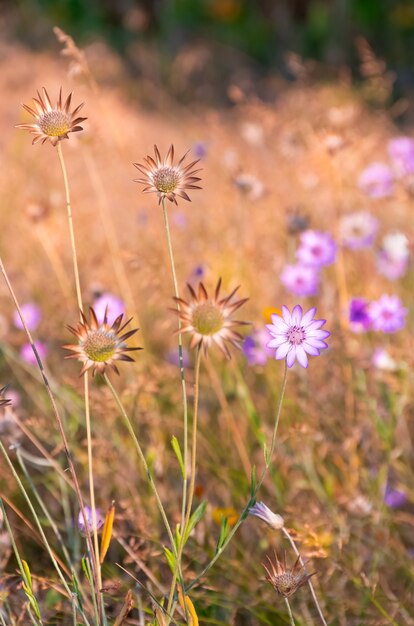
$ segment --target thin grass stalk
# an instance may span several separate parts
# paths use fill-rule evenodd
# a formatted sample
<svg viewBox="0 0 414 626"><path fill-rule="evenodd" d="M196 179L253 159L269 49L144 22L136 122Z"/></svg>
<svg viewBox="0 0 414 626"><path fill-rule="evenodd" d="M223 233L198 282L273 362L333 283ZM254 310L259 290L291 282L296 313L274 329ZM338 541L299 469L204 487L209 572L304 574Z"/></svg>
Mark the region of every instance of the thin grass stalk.
<svg viewBox="0 0 414 626"><path fill-rule="evenodd" d="M173 576L167 608L167 613L172 614L172 608L174 596L175 586L177 575L181 570L181 562L184 546L184 539L190 519L195 487L196 469L197 443L198 410L199 400L199 380L201 357L202 353L200 345L197 350L195 368L195 384L194 407L192 429L191 467L191 475L189 488L187 508L184 523L181 528L180 539L175 571ZM184 607L187 620L187 605L185 599L185 585L182 586Z"/></svg>
<svg viewBox="0 0 414 626"><path fill-rule="evenodd" d="M289 601L287 597L285 597L285 602L288 612L290 622L291 626L295 626L295 623L291 609Z"/></svg>
<svg viewBox="0 0 414 626"><path fill-rule="evenodd" d="M236 533L238 529L246 518L250 507L254 505L256 497L265 477L269 467L271 458L274 452L278 427L286 388L287 378L287 368L285 363L284 377L277 407L270 449L268 456L268 461L259 480L256 484L250 498L232 529L229 533L222 546L219 548L214 556L204 568L194 579L190 584L186 586L186 592L190 591L200 581L216 562L220 557Z"/></svg>
<svg viewBox="0 0 414 626"><path fill-rule="evenodd" d="M14 537L8 518L4 505L2 497L0 499L0 507L2 511L4 520L6 527L7 531L11 541L14 554L18 564L19 568L23 581L25 581L25 576L23 564ZM28 606L27 611L32 622L36 626L43 626L42 620L36 621L32 615Z"/></svg>
<svg viewBox="0 0 414 626"><path fill-rule="evenodd" d="M99 608L102 613L103 620L105 621L105 612L100 590L102 586L101 567L99 556L99 546L97 534L94 484L92 443L89 404L89 379L85 371L84 378L85 416L87 435L88 469L90 497L92 511L94 548L91 553L92 567L96 580L98 604ZM61 142L58 142L57 149L63 177L65 190L67 213L70 237L76 292L78 308L80 313L83 311L83 305L80 281L76 242L75 237L73 222L69 184L65 162L62 151Z"/></svg>
<svg viewBox="0 0 414 626"><path fill-rule="evenodd" d="M11 461L9 456L2 442L0 440L0 449L3 454L10 469L23 495L32 514L48 554L56 571L69 598L71 597L72 593L59 566L48 541L35 509L23 484Z"/></svg>
<svg viewBox="0 0 414 626"><path fill-rule="evenodd" d="M104 379L109 388L116 403L120 411L127 429L135 445L136 450L144 468L149 484L154 495L165 527L169 538L174 555L177 556L176 548L173 535L169 524L167 516L154 481L143 452L130 420L122 403L119 396L106 373L104 373Z"/></svg>
<svg viewBox="0 0 414 626"><path fill-rule="evenodd" d="M34 354L48 395L52 406L53 411L62 441L70 472L72 476L74 486L77 499L82 515L84 521L89 549L93 550L91 535L88 525L88 520L86 514L83 500L77 476L65 431L64 432L63 422L58 409L55 398L46 375L43 364L21 311L20 307L1 258L0 259L0 268L13 301L21 321L25 332L31 345ZM94 575L96 575L96 571L95 562L92 563Z"/></svg>
<svg viewBox="0 0 414 626"><path fill-rule="evenodd" d="M187 473L188 455L188 408L186 386L184 368L182 338L181 333L178 333L178 341L179 363L183 402L183 465L184 469L182 497L181 528L183 528L185 523L185 516L187 496L187 489L188 477ZM172 245L167 209L165 203L165 199L163 196L162 201L162 207L165 227L167 238L168 249L172 274L174 291L174 295L177 299L179 296L178 284L176 274L174 255ZM180 330L182 325L178 315L178 330ZM180 304L176 300L176 305L177 311L180 311Z"/></svg>
<svg viewBox="0 0 414 626"><path fill-rule="evenodd" d="M293 550L298 558L301 565L305 574L308 574L305 563L302 558L300 553L296 546L294 541L287 529L283 526L282 532L288 540ZM313 600L317 609L319 615L324 626L328 626L328 625L325 619L314 589L312 582L310 578L308 578L307 583L310 589Z"/></svg>
<svg viewBox="0 0 414 626"><path fill-rule="evenodd" d="M39 505L60 545L64 556L72 572L75 573L74 566L71 559L62 536L55 522L51 516L38 491L28 471L23 459L20 448L16 447L16 454L18 462L31 489Z"/></svg>

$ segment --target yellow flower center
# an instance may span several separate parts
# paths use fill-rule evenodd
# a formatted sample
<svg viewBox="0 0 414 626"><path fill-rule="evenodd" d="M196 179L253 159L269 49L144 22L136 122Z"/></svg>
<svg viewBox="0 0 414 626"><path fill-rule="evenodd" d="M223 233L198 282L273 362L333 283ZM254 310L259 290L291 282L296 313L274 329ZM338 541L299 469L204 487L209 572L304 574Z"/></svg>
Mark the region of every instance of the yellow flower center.
<svg viewBox="0 0 414 626"><path fill-rule="evenodd" d="M38 125L45 135L52 137L58 137L66 134L71 128L71 120L70 116L62 111L57 110L54 110L43 113L38 120Z"/></svg>
<svg viewBox="0 0 414 626"><path fill-rule="evenodd" d="M153 183L156 189L161 193L169 193L174 192L177 187L178 183L180 179L180 175L177 169L172 167L167 166L163 166L156 170L153 174Z"/></svg>
<svg viewBox="0 0 414 626"><path fill-rule="evenodd" d="M195 331L202 335L213 335L219 332L223 328L224 318L220 309L214 303L206 302L196 306L192 313L191 321Z"/></svg>
<svg viewBox="0 0 414 626"><path fill-rule="evenodd" d="M117 347L117 340L115 334L112 332L101 329L94 330L91 330L81 344L82 347L87 357L92 361L99 363L108 361L115 355Z"/></svg>

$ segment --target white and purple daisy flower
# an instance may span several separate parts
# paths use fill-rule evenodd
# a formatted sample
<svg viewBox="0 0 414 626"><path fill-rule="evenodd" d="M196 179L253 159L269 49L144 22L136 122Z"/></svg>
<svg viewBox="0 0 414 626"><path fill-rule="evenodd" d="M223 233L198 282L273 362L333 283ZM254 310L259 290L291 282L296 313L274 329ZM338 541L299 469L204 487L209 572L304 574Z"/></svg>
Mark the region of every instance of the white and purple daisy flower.
<svg viewBox="0 0 414 626"><path fill-rule="evenodd" d="M377 268L380 273L391 280L396 280L402 277L406 273L410 256L409 249L409 242L407 237L404 233L395 231L387 234L383 239L381 249L377 256Z"/></svg>
<svg viewBox="0 0 414 626"><path fill-rule="evenodd" d="M337 247L335 242L329 233L315 230L307 230L300 235L300 245L296 253L296 257L300 263L318 268L323 266L332 264L335 260Z"/></svg>
<svg viewBox="0 0 414 626"><path fill-rule="evenodd" d="M358 187L371 198L382 198L392 195L393 191L393 175L391 169L386 164L379 162L374 162L365 168L358 179Z"/></svg>
<svg viewBox="0 0 414 626"><path fill-rule="evenodd" d="M308 265L298 264L288 264L283 269L280 276L281 281L288 291L298 296L311 296L316 295L319 283L319 276L317 268Z"/></svg>
<svg viewBox="0 0 414 626"><path fill-rule="evenodd" d="M361 211L345 215L341 218L340 225L340 236L343 245L354 250L369 248L373 244L378 230L379 224L378 220L372 214L367 211Z"/></svg>
<svg viewBox="0 0 414 626"><path fill-rule="evenodd" d="M380 331L387 333L393 333L401 329L405 326L405 318L408 311L403 305L399 297L395 295L390 295L384 294L377 300L371 303L369 307L369 313L371 320L373 330Z"/></svg>
<svg viewBox="0 0 414 626"><path fill-rule="evenodd" d="M272 323L267 325L267 329L272 337L271 341L266 345L270 348L276 348L275 359L280 360L286 358L287 367L292 367L296 359L302 367L307 368L308 364L308 359L307 354L314 356L319 356L321 350L326 349L329 345L324 341L331 333L320 328L326 323L326 320L314 320L316 308L312 308L304 314L301 306L296 304L291 313L287 307L283 304L282 309L282 316L275 314L271 315Z"/></svg>

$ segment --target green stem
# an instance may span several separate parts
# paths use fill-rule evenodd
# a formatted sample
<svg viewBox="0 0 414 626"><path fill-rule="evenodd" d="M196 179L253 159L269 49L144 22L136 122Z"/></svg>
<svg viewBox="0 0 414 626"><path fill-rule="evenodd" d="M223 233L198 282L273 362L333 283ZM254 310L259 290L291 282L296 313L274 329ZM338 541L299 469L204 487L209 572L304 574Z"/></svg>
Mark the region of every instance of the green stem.
<svg viewBox="0 0 414 626"><path fill-rule="evenodd" d="M183 474L182 509L181 514L182 517L181 528L184 528L187 496L187 489L188 479L187 475L188 453L188 410L186 386L184 368L183 356L182 337L180 332L178 335L178 344L180 375L181 380L183 404L183 455L183 465L184 469ZM175 298L179 297L178 283L177 281L174 256L173 251L167 210L165 204L165 197L162 200L162 207L166 233L171 268L173 281L174 292ZM181 320L178 316L178 330L181 330ZM176 300L176 306L178 313L180 310L180 304Z"/></svg>
<svg viewBox="0 0 414 626"><path fill-rule="evenodd" d="M118 395L106 373L104 373L104 378L120 411L125 423L127 429L135 445L139 457L142 463L152 491L156 499L157 504L163 521L171 543L172 550L176 558L177 552L174 540L167 516L159 495L145 457L130 420Z"/></svg>
<svg viewBox="0 0 414 626"><path fill-rule="evenodd" d="M285 597L285 601L287 608L289 616L291 626L295 626L295 624L289 601L287 597Z"/></svg>
<svg viewBox="0 0 414 626"><path fill-rule="evenodd" d="M285 364L284 376L278 404L276 412L275 420L271 442L270 451L267 455L267 460L265 464L265 468L259 480L256 484L250 498L223 544L217 551L213 558L209 562L190 584L186 586L186 592L192 589L200 581L216 562L220 557L247 516L251 507L255 502L257 494L262 484L269 467L276 443L276 437L286 388L287 378L287 368Z"/></svg>
<svg viewBox="0 0 414 626"><path fill-rule="evenodd" d="M197 441L198 407L199 403L199 380L201 357L202 352L199 346L197 352L195 370L195 384L194 407L192 430L191 474L187 507L184 523L181 528L180 540L175 570L171 586L167 609L167 614L172 614L172 607L174 595L176 578L178 573L181 572L181 562L184 546L184 540L190 519L195 487L196 471ZM185 587L183 584L182 588L184 605L185 611L187 611L187 606L185 600Z"/></svg>

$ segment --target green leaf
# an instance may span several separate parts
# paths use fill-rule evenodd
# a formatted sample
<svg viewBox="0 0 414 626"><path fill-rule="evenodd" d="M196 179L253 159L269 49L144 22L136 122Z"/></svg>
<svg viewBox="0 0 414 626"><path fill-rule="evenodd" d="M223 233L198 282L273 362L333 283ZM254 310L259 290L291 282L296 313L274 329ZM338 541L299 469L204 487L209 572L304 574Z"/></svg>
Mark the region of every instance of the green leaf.
<svg viewBox="0 0 414 626"><path fill-rule="evenodd" d="M176 437L174 435L171 440L171 444L179 463L183 479L184 477L185 479L185 470L181 449L179 443Z"/></svg>
<svg viewBox="0 0 414 626"><path fill-rule="evenodd" d="M171 550L164 546L164 552L169 566L173 574L174 573L175 573L176 564L176 560L174 555Z"/></svg>
<svg viewBox="0 0 414 626"><path fill-rule="evenodd" d="M218 552L222 547L227 537L229 531L228 522L228 517L222 517L221 522L220 533L219 538L217 543L216 552Z"/></svg>
<svg viewBox="0 0 414 626"><path fill-rule="evenodd" d="M24 572L24 576L27 587L31 590L32 588L32 580L30 570L28 563L24 560L22 558L22 564Z"/></svg>
<svg viewBox="0 0 414 626"><path fill-rule="evenodd" d="M197 508L191 516L188 524L184 534L184 545L188 539L190 534L194 528L204 515L206 510L207 505L207 501L203 501Z"/></svg>
<svg viewBox="0 0 414 626"><path fill-rule="evenodd" d="M256 494L256 466L254 465L252 466L251 477L251 484L250 488L251 492L251 497L254 498Z"/></svg>

